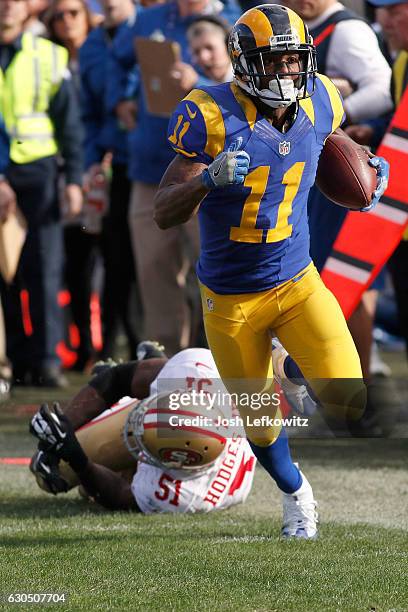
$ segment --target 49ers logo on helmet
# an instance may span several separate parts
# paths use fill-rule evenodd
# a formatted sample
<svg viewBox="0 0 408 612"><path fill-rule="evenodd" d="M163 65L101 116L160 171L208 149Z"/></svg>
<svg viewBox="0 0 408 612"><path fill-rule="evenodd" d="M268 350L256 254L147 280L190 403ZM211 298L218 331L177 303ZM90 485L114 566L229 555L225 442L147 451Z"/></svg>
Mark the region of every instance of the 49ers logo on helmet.
<svg viewBox="0 0 408 612"><path fill-rule="evenodd" d="M178 463L184 465L194 465L199 463L202 459L201 454L195 451L188 449L164 448L160 450L160 457L163 462L173 462Z"/></svg>

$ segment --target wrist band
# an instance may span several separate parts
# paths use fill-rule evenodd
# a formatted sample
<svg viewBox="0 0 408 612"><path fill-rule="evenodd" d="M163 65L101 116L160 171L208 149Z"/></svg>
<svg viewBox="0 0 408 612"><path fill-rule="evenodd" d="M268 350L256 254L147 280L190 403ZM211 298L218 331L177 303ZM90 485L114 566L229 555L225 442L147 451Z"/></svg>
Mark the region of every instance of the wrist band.
<svg viewBox="0 0 408 612"><path fill-rule="evenodd" d="M201 181L204 186L208 189L212 190L215 186L215 185L208 171L208 169L206 169L202 172L201 177Z"/></svg>

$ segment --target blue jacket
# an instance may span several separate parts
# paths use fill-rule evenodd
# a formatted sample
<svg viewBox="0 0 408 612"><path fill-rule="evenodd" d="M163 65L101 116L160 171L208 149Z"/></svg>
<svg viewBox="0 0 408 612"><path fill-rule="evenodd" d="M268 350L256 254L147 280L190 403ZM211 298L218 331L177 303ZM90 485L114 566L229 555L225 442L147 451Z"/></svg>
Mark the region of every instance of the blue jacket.
<svg viewBox="0 0 408 612"><path fill-rule="evenodd" d="M85 157L85 168L88 169L92 164L100 162L107 151L113 151L113 163L127 164L128 158L128 133L120 127L116 114L108 109L106 102L106 87L108 79L108 60L112 43L104 27L100 26L90 33L80 50L79 56L81 85L80 105L81 109L81 116L85 131L84 149ZM134 16L117 27L113 40L120 36L122 31L134 22Z"/></svg>
<svg viewBox="0 0 408 612"><path fill-rule="evenodd" d="M143 91L138 76L133 75L133 80L128 78L129 72L135 64L133 41L135 36L149 37L154 33L159 32L163 34L166 39L177 41L181 48L182 61L192 63L186 36L186 31L194 17L180 18L176 2L171 2L166 4L155 6L138 14L137 20L133 26L125 28L115 39L112 49L109 67L109 76L107 98L109 108L113 110L120 100L127 99L137 94L138 111L137 126L130 136L129 144L130 150L129 175L131 179L153 184L159 183L163 174L174 155L166 139L168 119L150 114L147 110ZM230 2L219 15L232 22L238 18L240 11L234 0ZM195 87L211 84L207 79L201 76Z"/></svg>
<svg viewBox="0 0 408 612"><path fill-rule="evenodd" d="M4 122L3 118L0 114L0 174L4 174L6 170L9 163L9 138Z"/></svg>

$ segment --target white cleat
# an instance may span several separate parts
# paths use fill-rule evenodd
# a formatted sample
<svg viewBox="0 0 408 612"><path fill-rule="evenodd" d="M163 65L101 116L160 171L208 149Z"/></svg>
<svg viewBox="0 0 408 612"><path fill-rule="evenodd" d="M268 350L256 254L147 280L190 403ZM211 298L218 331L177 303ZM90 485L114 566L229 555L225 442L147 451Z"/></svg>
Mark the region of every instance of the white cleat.
<svg viewBox="0 0 408 612"><path fill-rule="evenodd" d="M272 360L274 376L275 380L281 387L286 399L293 411L301 416L310 416L315 412L317 407L316 403L311 397L305 384L297 384L293 382L286 376L284 368L284 363L289 354L277 339L273 337L272 344Z"/></svg>
<svg viewBox="0 0 408 612"><path fill-rule="evenodd" d="M314 498L312 488L305 475L301 472L303 480L301 487L292 494L283 493L283 525L281 533L281 537L285 539L297 538L298 539L308 539L312 540L316 539L318 534L317 530L318 516L316 509L317 503Z"/></svg>

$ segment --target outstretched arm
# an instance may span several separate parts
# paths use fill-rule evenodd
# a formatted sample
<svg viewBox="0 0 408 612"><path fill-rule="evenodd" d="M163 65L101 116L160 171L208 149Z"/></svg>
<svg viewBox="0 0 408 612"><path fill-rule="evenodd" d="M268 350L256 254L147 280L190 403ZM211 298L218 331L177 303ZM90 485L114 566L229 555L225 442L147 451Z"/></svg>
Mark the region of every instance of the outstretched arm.
<svg viewBox="0 0 408 612"><path fill-rule="evenodd" d="M90 460L79 443L72 425L70 421L55 402L51 410L46 403L42 405L39 412L33 417L30 427L30 432L39 440L42 447L41 452L66 461L76 474L88 494L104 507L114 510L139 510L133 496L130 485L127 480L120 475L105 467ZM67 489L62 486L50 486L51 492L56 493ZM48 486L60 484L45 477Z"/></svg>
<svg viewBox="0 0 408 612"><path fill-rule="evenodd" d="M145 361L131 362L108 368L90 380L88 384L77 393L65 409L64 413L69 419L75 430L92 420L125 396L143 399L149 395L150 384L155 378L166 362L166 358L153 358Z"/></svg>
<svg viewBox="0 0 408 612"><path fill-rule="evenodd" d="M132 492L130 483L119 474L99 464L93 463L88 460L86 467L81 471L77 473L81 483L90 497L92 497L98 503L108 509L113 510L124 510L141 511L138 507Z"/></svg>

